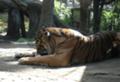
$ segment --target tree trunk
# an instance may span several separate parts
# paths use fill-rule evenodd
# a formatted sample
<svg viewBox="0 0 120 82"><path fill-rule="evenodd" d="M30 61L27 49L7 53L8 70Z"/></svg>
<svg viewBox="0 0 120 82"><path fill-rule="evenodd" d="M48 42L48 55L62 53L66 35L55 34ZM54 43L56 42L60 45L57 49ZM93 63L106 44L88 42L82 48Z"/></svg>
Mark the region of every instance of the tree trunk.
<svg viewBox="0 0 120 82"><path fill-rule="evenodd" d="M29 27L27 35L29 37L34 37L38 29L42 27L43 26L59 26L66 27L66 25L62 24L59 20L54 14L53 7L54 9L54 0L44 0L41 6L41 2L38 0L34 1L34 0L33 1L29 1L27 2L23 0L12 0L12 4L13 2L15 6L12 8L14 8L19 11L22 11L24 14L25 15L29 18ZM8 35L11 35L9 34L13 33L14 36L14 32L15 31L11 30L12 32L9 32ZM21 32L23 32L23 33L22 33L24 36L24 28L23 28ZM8 30L11 29L9 26ZM18 31L17 33L19 34L19 30L16 31ZM11 16L10 20L12 18Z"/></svg>
<svg viewBox="0 0 120 82"><path fill-rule="evenodd" d="M80 31L84 34L87 34L89 31L88 25L89 23L88 24L89 20L89 7L91 3L91 0L80 0L80 28L79 26Z"/></svg>
<svg viewBox="0 0 120 82"><path fill-rule="evenodd" d="M30 5L29 3L28 10L29 24L28 37L34 37L38 28L39 28L39 25L41 17L40 18L41 12L41 4L35 4L31 3Z"/></svg>
<svg viewBox="0 0 120 82"><path fill-rule="evenodd" d="M25 33L24 20L23 16L19 10L14 8L10 8L12 9L9 9L8 16L8 23L7 36L8 37L12 39L16 39L20 37L22 32L22 36L26 37L25 36Z"/></svg>
<svg viewBox="0 0 120 82"><path fill-rule="evenodd" d="M94 12L94 16L93 23L94 21L93 28L94 33L101 31L100 30L100 26L102 13L103 8L105 1L104 0L98 1L100 0L94 0L93 5L93 10L94 8L93 14Z"/></svg>
<svg viewBox="0 0 120 82"><path fill-rule="evenodd" d="M28 1L24 0L12 0L14 4L15 4L17 9L23 11L21 12L25 12L24 13L29 19L29 27L27 35L29 38L34 37L39 26L40 21L41 9L41 4L40 0L26 0Z"/></svg>
<svg viewBox="0 0 120 82"><path fill-rule="evenodd" d="M53 12L54 4L54 0L44 0L42 6L41 15L41 19L39 25L40 23L39 28L40 28L44 26L55 26L53 18L53 16L54 10Z"/></svg>
<svg viewBox="0 0 120 82"><path fill-rule="evenodd" d="M100 29L100 17L99 4L100 1L98 0L94 0L93 2L93 6L94 12L93 10L94 15L93 19L94 17L93 22L94 22L93 29L94 33L98 32Z"/></svg>
<svg viewBox="0 0 120 82"><path fill-rule="evenodd" d="M23 15L22 11L20 11L21 23L20 27L21 26L20 28L21 36L25 38L26 36L25 26L24 21L24 13Z"/></svg>

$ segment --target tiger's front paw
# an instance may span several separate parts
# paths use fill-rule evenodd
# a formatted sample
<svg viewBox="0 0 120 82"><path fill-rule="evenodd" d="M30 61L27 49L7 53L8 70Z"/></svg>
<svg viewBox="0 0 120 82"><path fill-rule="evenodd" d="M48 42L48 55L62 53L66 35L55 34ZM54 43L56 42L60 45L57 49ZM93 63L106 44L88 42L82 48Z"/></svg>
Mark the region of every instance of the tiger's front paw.
<svg viewBox="0 0 120 82"><path fill-rule="evenodd" d="M16 59L19 59L23 57L33 57L37 55L34 51L33 53L16 53L15 56Z"/></svg>
<svg viewBox="0 0 120 82"><path fill-rule="evenodd" d="M29 57L25 57L21 58L18 60L19 64L29 64L30 60L29 61Z"/></svg>
<svg viewBox="0 0 120 82"><path fill-rule="evenodd" d="M16 58L14 59L19 59L23 57L25 55L21 53L16 53L14 57Z"/></svg>

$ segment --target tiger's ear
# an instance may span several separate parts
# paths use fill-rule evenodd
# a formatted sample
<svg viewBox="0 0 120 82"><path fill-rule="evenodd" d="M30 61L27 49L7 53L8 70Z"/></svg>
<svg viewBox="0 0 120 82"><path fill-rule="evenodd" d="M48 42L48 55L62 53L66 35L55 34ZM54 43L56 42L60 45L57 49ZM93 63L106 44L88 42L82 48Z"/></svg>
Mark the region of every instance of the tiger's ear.
<svg viewBox="0 0 120 82"><path fill-rule="evenodd" d="M51 33L49 32L47 32L47 36L50 37L51 35Z"/></svg>
<svg viewBox="0 0 120 82"><path fill-rule="evenodd" d="M45 34L44 35L48 37L52 36L51 35L51 33L47 31L43 33Z"/></svg>

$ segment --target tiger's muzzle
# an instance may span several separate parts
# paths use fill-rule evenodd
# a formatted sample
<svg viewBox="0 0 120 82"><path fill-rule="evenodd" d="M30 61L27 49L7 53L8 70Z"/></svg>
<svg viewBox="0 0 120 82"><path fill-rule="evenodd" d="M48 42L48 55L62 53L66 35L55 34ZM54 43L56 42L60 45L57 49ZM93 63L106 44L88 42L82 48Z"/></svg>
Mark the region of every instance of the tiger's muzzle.
<svg viewBox="0 0 120 82"><path fill-rule="evenodd" d="M43 50L37 50L37 54L39 54L43 56L44 55L48 55L48 51L45 49L41 49Z"/></svg>

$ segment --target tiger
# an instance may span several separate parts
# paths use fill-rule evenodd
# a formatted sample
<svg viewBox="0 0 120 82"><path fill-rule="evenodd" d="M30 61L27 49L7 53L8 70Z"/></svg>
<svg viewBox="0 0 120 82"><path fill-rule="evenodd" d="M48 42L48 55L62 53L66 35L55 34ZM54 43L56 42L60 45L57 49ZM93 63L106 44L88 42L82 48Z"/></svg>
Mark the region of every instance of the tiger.
<svg viewBox="0 0 120 82"><path fill-rule="evenodd" d="M37 54L33 56L24 57L24 56L19 58L19 64L37 65L42 64L47 64L48 66L59 67L69 66L79 64L85 64L93 62L102 61L102 60L111 58L119 56L120 55L114 52L119 52L120 38L120 32L107 31L105 32L99 32L95 34L88 35L84 35L78 31L70 28L51 27L45 27L47 28L43 28L38 31L36 37L36 46Z"/></svg>

